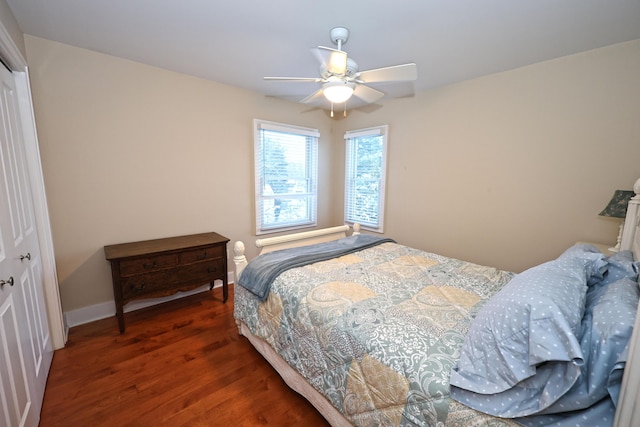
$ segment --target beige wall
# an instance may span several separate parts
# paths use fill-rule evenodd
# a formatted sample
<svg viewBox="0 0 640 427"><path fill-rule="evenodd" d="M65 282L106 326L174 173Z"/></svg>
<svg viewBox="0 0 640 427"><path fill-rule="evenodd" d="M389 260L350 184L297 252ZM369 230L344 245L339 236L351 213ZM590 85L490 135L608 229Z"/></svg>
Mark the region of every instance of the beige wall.
<svg viewBox="0 0 640 427"><path fill-rule="evenodd" d="M369 113L354 111L344 120L332 121L321 111L307 112L305 107L234 88L33 37L26 36L26 47L54 237L63 308L68 311L112 300L110 273L102 251L105 244L214 230L234 240L253 240L252 191L252 118L259 118L321 129L320 226L335 225L342 221L343 131L389 123L390 139L386 234L402 243L473 261L518 271L552 257L577 240L612 242L617 232L617 222L596 216L617 188L631 188L640 171L640 40L580 54L417 94L415 97L386 101L384 107ZM251 257L256 249L247 244Z"/></svg>
<svg viewBox="0 0 640 427"><path fill-rule="evenodd" d="M353 112L348 119L339 123L342 131L389 123L389 150L386 226L386 234L408 245L510 270L520 271L557 255L576 240L615 243L619 221L597 216L617 189L631 189L640 175L640 39L465 82L418 94L413 98L394 100L372 114Z"/></svg>
<svg viewBox="0 0 640 427"><path fill-rule="evenodd" d="M247 91L34 37L26 36L35 112L51 218L62 302L65 311L113 300L109 264L104 260L103 245L209 231L216 231L233 240L252 241L253 221L252 120L256 118L319 128L323 136L320 141L319 224L323 226L335 225L330 198L330 122L322 111L300 114L305 108L298 104L272 99ZM248 245L248 254L255 256L255 248Z"/></svg>

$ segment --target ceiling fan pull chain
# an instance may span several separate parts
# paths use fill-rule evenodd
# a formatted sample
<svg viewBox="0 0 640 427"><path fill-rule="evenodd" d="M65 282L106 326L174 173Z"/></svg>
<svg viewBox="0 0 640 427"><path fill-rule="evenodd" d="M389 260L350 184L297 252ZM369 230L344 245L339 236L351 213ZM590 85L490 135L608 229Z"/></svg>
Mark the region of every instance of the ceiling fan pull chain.
<svg viewBox="0 0 640 427"><path fill-rule="evenodd" d="M345 117L346 119L347 115L347 103L345 100L344 106L343 117Z"/></svg>
<svg viewBox="0 0 640 427"><path fill-rule="evenodd" d="M334 113L333 102L331 102L331 110L330 117L332 118L334 117Z"/></svg>

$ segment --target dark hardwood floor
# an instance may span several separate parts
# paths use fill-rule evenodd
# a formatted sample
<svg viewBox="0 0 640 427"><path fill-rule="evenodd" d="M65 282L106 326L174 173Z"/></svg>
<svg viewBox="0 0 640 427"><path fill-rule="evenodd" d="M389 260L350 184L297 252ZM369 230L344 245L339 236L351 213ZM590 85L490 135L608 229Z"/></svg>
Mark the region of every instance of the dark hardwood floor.
<svg viewBox="0 0 640 427"><path fill-rule="evenodd" d="M71 328L66 347L55 352L44 398L40 426L108 426L112 427L135 426L293 426L328 426L326 422L310 404L285 384L279 376L245 338L239 335L233 317L233 288L231 284L228 303L222 304L222 292L219 288L152 307L125 314L126 332L120 335L115 317Z"/></svg>

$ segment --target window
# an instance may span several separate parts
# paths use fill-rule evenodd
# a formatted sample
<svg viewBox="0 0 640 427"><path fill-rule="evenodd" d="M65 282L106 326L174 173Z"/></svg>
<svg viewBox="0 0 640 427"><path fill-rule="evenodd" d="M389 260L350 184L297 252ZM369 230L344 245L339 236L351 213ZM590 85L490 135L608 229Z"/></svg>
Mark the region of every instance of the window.
<svg viewBox="0 0 640 427"><path fill-rule="evenodd" d="M357 222L365 229L382 233L383 231L384 204L386 173L387 139L388 127L386 126L350 131L345 134L346 144L345 191L345 222L352 224Z"/></svg>
<svg viewBox="0 0 640 427"><path fill-rule="evenodd" d="M318 130L258 120L254 120L255 192L256 218L256 234L260 234L316 225L317 201L317 166L318 158L317 147L319 134Z"/></svg>

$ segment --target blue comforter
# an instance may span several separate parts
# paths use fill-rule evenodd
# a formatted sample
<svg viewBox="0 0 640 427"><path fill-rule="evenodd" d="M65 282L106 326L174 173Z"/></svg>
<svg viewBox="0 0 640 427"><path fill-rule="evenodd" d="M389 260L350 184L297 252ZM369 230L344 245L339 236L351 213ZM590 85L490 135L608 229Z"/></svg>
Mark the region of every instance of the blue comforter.
<svg viewBox="0 0 640 427"><path fill-rule="evenodd" d="M271 285L277 276L286 270L338 257L387 242L393 242L393 239L364 234L347 237L337 240L313 245L280 250L261 255L252 260L243 271L238 280L239 284L257 296L262 301L266 301Z"/></svg>

